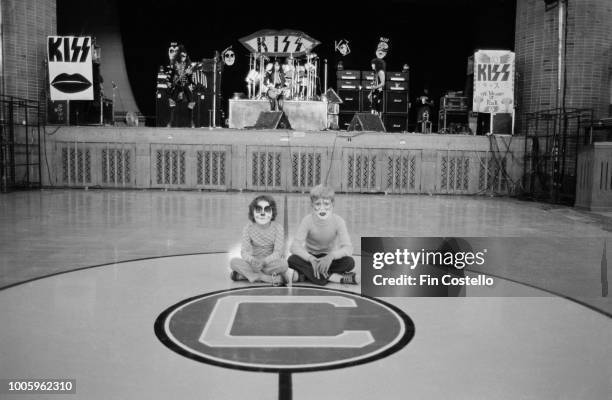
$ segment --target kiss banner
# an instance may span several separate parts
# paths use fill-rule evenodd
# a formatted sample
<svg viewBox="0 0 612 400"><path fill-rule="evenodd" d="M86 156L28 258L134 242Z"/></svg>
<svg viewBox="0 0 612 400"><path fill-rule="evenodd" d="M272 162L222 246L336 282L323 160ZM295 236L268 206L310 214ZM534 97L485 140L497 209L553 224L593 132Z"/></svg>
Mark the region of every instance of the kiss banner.
<svg viewBox="0 0 612 400"><path fill-rule="evenodd" d="M478 50L474 56L474 84L473 111L485 113L512 113L514 106L514 83L515 53L504 50Z"/></svg>
<svg viewBox="0 0 612 400"><path fill-rule="evenodd" d="M49 36L47 42L48 66L51 100L93 100L92 46L91 43L91 37L57 36Z"/></svg>
<svg viewBox="0 0 612 400"><path fill-rule="evenodd" d="M264 55L285 57L290 56L298 56L307 54L315 47L320 44L320 42L301 31L293 30L283 30L279 31L273 30L261 30L238 40L252 53L259 53Z"/></svg>

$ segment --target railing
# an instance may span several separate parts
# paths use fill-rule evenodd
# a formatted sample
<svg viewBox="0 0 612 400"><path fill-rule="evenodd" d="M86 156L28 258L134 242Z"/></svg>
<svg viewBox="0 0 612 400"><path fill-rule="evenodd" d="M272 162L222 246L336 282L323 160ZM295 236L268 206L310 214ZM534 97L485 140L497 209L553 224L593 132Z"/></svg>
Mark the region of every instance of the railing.
<svg viewBox="0 0 612 400"><path fill-rule="evenodd" d="M38 101L31 100L10 96L0 95L0 193L25 188L39 188L41 184L41 128L40 124L41 112Z"/></svg>
<svg viewBox="0 0 612 400"><path fill-rule="evenodd" d="M592 123L593 113L592 109L552 109L526 114L524 124L526 135L523 186L528 196L536 200L573 205L576 191L577 156L583 130Z"/></svg>

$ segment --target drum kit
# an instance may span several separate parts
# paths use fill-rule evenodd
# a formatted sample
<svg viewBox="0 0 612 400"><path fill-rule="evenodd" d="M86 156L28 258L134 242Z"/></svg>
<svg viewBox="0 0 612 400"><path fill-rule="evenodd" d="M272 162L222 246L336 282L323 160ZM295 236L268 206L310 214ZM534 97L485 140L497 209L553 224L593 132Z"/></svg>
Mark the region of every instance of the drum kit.
<svg viewBox="0 0 612 400"><path fill-rule="evenodd" d="M270 59L266 56L259 54L251 54L249 62L249 71L245 80L247 84L248 99L262 99L269 98L274 99L282 94L285 100L317 100L317 86L319 57L314 53L309 53L301 58L287 57L281 66L284 77L284 81L280 87L267 87L264 82L267 71L270 69Z"/></svg>

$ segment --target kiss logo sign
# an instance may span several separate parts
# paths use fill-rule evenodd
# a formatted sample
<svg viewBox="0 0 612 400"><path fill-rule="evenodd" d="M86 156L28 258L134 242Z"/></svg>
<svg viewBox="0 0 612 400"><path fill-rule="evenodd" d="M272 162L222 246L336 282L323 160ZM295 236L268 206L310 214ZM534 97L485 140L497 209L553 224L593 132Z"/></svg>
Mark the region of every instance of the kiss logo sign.
<svg viewBox="0 0 612 400"><path fill-rule="evenodd" d="M92 51L91 37L55 36L49 36L47 43L48 63L51 100L93 100Z"/></svg>

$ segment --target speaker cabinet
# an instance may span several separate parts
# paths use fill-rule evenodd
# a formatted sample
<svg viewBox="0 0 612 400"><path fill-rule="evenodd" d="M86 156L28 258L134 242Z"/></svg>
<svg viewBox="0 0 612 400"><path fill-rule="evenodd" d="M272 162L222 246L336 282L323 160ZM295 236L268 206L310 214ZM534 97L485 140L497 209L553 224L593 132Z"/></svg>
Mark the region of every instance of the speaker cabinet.
<svg viewBox="0 0 612 400"><path fill-rule="evenodd" d="M340 90L345 89L352 90L359 89L359 80L338 80L337 83L337 89Z"/></svg>
<svg viewBox="0 0 612 400"><path fill-rule="evenodd" d="M386 131L391 132L403 132L407 130L407 126L408 114L404 113L405 114L385 114L383 118Z"/></svg>
<svg viewBox="0 0 612 400"><path fill-rule="evenodd" d="M340 106L340 112L356 112L360 110L360 99L359 94L360 96L359 90L351 90L339 89L338 94L342 101L343 102Z"/></svg>
<svg viewBox="0 0 612 400"><path fill-rule="evenodd" d="M385 95L385 106L384 111L390 113L409 113L409 103L408 92L394 92L388 91Z"/></svg>
<svg viewBox="0 0 612 400"><path fill-rule="evenodd" d="M156 126L160 127L161 126L166 126L170 119L170 111L168 101L168 97L166 89L158 89L156 93Z"/></svg>
<svg viewBox="0 0 612 400"><path fill-rule="evenodd" d="M369 97L371 90L362 90L361 92L360 90L361 107L360 111L363 112L370 112L372 109L372 105L371 101ZM387 97L383 90L382 99L382 109L383 113L386 108L386 103Z"/></svg>
<svg viewBox="0 0 612 400"><path fill-rule="evenodd" d="M355 80L359 81L361 77L361 72L358 70L343 70L341 71L337 71L337 79L340 80Z"/></svg>
<svg viewBox="0 0 612 400"><path fill-rule="evenodd" d="M197 93L196 96L196 105L194 111L194 123L196 127L207 127L212 126L212 101L209 101L208 97L212 97L212 95L208 96L204 93Z"/></svg>
<svg viewBox="0 0 612 400"><path fill-rule="evenodd" d="M349 125L348 130L351 131L365 131L386 132L385 127L379 115L368 113L364 113L360 112L355 114Z"/></svg>
<svg viewBox="0 0 612 400"><path fill-rule="evenodd" d="M403 92L407 92L408 90L408 82L398 81L387 81L385 85L386 90L388 91Z"/></svg>
<svg viewBox="0 0 612 400"><path fill-rule="evenodd" d="M512 134L512 115L509 113L499 113L493 115L493 134Z"/></svg>
<svg viewBox="0 0 612 400"><path fill-rule="evenodd" d="M409 73L407 72L391 72L387 71L386 73L386 77L387 81L404 82L408 82L409 77Z"/></svg>
<svg viewBox="0 0 612 400"><path fill-rule="evenodd" d="M361 71L361 79L364 80L373 81L375 78L375 72L371 70L367 70L369 71Z"/></svg>
<svg viewBox="0 0 612 400"><path fill-rule="evenodd" d="M289 122L287 117L284 112L280 111L265 111L260 113L256 123L254 127L256 129L292 129Z"/></svg>

